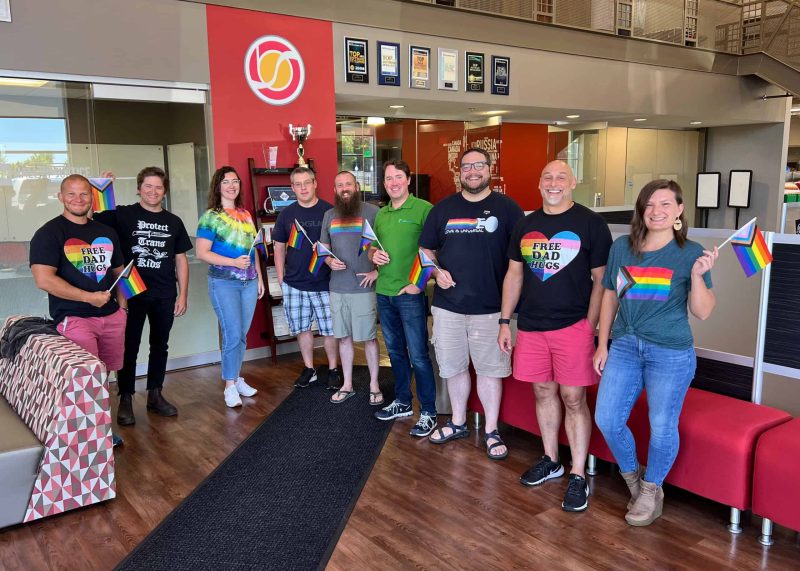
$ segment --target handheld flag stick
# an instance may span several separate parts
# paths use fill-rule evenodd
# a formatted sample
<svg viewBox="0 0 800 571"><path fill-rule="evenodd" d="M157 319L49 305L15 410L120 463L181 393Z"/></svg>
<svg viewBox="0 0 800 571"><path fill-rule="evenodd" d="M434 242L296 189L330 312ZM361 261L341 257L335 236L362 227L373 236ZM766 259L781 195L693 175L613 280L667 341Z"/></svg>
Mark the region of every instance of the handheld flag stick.
<svg viewBox="0 0 800 571"><path fill-rule="evenodd" d="M111 292L120 280L128 274L133 266L134 260L131 260L123 270L117 277L113 283L107 291Z"/></svg>
<svg viewBox="0 0 800 571"><path fill-rule="evenodd" d="M318 242L314 244L315 249L316 248L318 243L324 250L323 254L331 257L343 263L329 248L325 248L320 242Z"/></svg>
<svg viewBox="0 0 800 571"><path fill-rule="evenodd" d="M303 234L310 244L314 243L310 238L300 223L296 219L294 220L295 224Z"/></svg>
<svg viewBox="0 0 800 571"><path fill-rule="evenodd" d="M757 218L758 217L754 217L748 222L742 226L738 229L726 239L723 243L718 246L718 249L722 249L722 247L732 240L742 229L747 227L756 222Z"/></svg>

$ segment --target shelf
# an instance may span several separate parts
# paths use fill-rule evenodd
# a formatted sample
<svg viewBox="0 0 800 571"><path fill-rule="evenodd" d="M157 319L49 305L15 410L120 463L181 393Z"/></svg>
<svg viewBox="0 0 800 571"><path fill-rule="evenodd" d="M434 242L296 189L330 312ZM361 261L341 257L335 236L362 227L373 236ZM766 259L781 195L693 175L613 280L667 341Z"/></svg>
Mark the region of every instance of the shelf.
<svg viewBox="0 0 800 571"><path fill-rule="evenodd" d="M291 168L277 168L273 169L265 168L252 168L252 174L256 176L275 175L289 175L295 169Z"/></svg>

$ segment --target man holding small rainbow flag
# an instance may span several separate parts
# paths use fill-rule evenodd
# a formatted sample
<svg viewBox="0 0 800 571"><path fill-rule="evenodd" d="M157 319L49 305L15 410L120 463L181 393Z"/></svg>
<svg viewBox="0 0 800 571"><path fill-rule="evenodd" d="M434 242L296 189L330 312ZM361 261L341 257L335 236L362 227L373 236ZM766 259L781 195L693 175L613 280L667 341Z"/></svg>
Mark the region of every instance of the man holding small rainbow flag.
<svg viewBox="0 0 800 571"><path fill-rule="evenodd" d="M117 232L130 275L121 280L118 287L128 299L129 313L125 336L125 352L123 365L118 374L119 407L117 413L117 423L122 426L135 424L133 401L135 390L136 367L145 323L149 323L149 349L147 371L147 410L165 418L177 415L177 408L162 395L168 358L168 344L175 318L186 314L188 304L189 268L187 253L193 246L181 218L163 207L165 197L169 191L169 180L164 170L156 166L149 166L140 170L136 178L139 201L129 205L121 205L94 214L93 219L111 227ZM113 174L107 171L100 180L113 180Z"/></svg>
<svg viewBox="0 0 800 571"><path fill-rule="evenodd" d="M316 195L317 183L314 171L307 167L297 167L291 172L290 179L297 201L280 212L272 234L276 273L283 293L283 306L291 335L296 337L305 366L293 385L299 388L305 388L319 379L313 361L313 341L312 322L316 321L320 333L324 338L324 345L329 365L328 384L338 388L340 381L336 340L333 334L329 292L330 268L320 261L326 256L320 256L317 244L320 239L324 215L333 206Z"/></svg>
<svg viewBox="0 0 800 571"><path fill-rule="evenodd" d="M101 360L109 372L119 370L123 364L124 335L127 319L127 301L120 289L113 296L111 290L117 276L123 271L123 257L117 233L111 228L88 217L92 207L91 183L82 175L72 174L63 179L57 197L64 207L62 214L47 222L35 232L30 245L30 267L37 287L48 293L50 317L57 323L57 329L61 334ZM115 444L122 440L115 438Z"/></svg>
<svg viewBox="0 0 800 571"><path fill-rule="evenodd" d="M416 275L417 283L411 283L410 273L418 256L418 242L425 221L432 207L431 203L409 194L410 167L404 160L389 160L384 165L384 185L391 201L379 211L375 219L374 232L377 238L368 255L379 270L376 286L377 304L383 334L395 378L395 401L374 414L381 421L411 416L413 412L410 386L412 370L415 378L417 395L420 401L420 414L418 422L410 431L411 436L426 437L437 427L436 404L436 385L428 347L427 300L424 290L423 269Z"/></svg>
<svg viewBox="0 0 800 571"><path fill-rule="evenodd" d="M329 400L334 404L339 404L354 396L352 373L354 353L353 342L363 342L370 375L370 405L377 406L384 404L378 383L379 361L379 349L377 339L377 311L374 284L378 274L362 247L364 230L373 224L379 208L361 200L360 187L354 175L347 171L342 171L334 178L335 207L325 213L319 246L331 250L323 262L331 268L330 289L330 300L334 335L337 339L342 367L343 383L341 387L328 387L337 391Z"/></svg>

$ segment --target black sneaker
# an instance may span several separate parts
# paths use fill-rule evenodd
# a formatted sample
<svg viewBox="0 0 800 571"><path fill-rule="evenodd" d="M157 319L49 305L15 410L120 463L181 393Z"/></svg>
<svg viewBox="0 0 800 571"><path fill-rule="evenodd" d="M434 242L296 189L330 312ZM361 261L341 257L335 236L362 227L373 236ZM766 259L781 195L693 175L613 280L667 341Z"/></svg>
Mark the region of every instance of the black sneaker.
<svg viewBox="0 0 800 571"><path fill-rule="evenodd" d="M389 405L374 413L375 418L385 421L403 417L411 416L413 412L411 404L403 404L396 400Z"/></svg>
<svg viewBox="0 0 800 571"><path fill-rule="evenodd" d="M431 434L433 430L437 427L437 417L434 413L432 416L429 412L422 411L418 421L415 425L409 432L410 435L417 437L425 437Z"/></svg>
<svg viewBox="0 0 800 571"><path fill-rule="evenodd" d="M340 370L338 367L333 369L329 369L328 376L328 382L327 389L332 391L341 389L343 383Z"/></svg>
<svg viewBox="0 0 800 571"><path fill-rule="evenodd" d="M315 369L306 367L301 373L294 383L294 387L299 388L306 388L311 384L317 381L317 374Z"/></svg>
<svg viewBox="0 0 800 571"><path fill-rule="evenodd" d="M557 478L563 476L564 472L564 467L558 462L552 461L550 457L545 455L531 468L520 477L520 482L527 486L536 486L542 484L547 480Z"/></svg>
<svg viewBox="0 0 800 571"><path fill-rule="evenodd" d="M580 512L588 509L588 502L589 488L585 479L577 474L570 474L567 488L562 505L562 510L570 512Z"/></svg>

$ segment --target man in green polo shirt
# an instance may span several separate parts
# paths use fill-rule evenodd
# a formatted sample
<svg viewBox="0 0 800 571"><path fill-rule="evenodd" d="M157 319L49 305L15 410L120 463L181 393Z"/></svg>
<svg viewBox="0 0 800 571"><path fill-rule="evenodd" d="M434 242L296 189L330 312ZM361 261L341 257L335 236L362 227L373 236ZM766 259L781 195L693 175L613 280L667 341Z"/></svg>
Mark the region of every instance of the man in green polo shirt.
<svg viewBox="0 0 800 571"><path fill-rule="evenodd" d="M432 206L429 202L415 197L409 193L410 169L408 164L401 160L391 160L384 163L384 184L391 202L379 211L376 217L374 230L384 250L373 246L368 254L380 272L376 283L377 305L383 335L395 377L395 400L374 415L382 421L413 415L410 385L412 368L416 382L417 397L420 401L420 418L409 434L419 437L428 436L436 427L436 386L428 348L427 303L425 293L409 281L409 275L418 251L418 241L425 221Z"/></svg>

